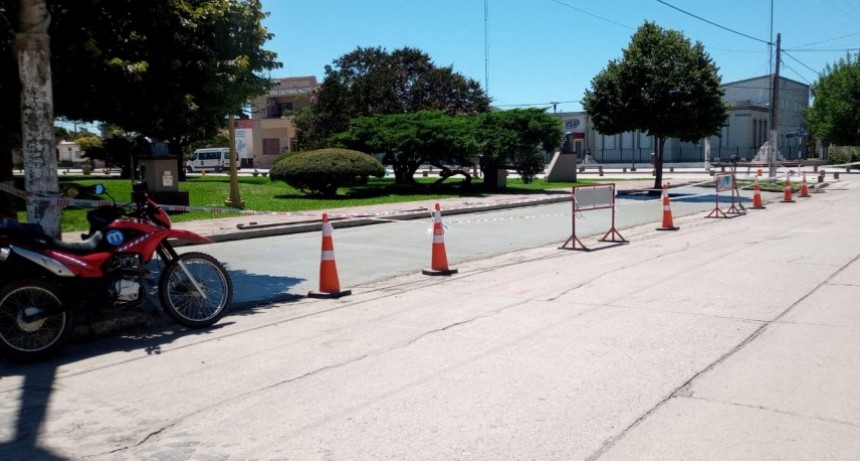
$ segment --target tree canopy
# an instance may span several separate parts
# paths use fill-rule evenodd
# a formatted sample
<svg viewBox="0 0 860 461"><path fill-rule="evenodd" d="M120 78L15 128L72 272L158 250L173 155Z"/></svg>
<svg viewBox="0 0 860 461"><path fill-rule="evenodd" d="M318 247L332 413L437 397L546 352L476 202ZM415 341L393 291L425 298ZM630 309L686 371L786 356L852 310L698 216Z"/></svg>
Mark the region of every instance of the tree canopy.
<svg viewBox="0 0 860 461"><path fill-rule="evenodd" d="M142 135L172 141L171 150L177 153L182 144L211 136L223 125L227 113L237 113L244 102L267 90L270 81L260 73L279 67L275 53L261 48L271 35L260 23L266 15L259 0L169 0L161 2L143 2L132 0L47 0L51 18L49 33L54 44L51 56L55 115L77 120L104 121ZM11 137L20 130L19 112L20 86L11 48L16 30L19 0L0 0L0 61L9 65L0 65L0 131Z"/></svg>
<svg viewBox="0 0 860 461"><path fill-rule="evenodd" d="M353 118L378 115L414 113L424 110L439 110L451 115L462 115L482 113L488 110L490 101L478 82L455 72L451 66L437 67L428 55L416 49L406 47L389 52L381 48L359 48L339 58L325 68L326 75L315 98L315 102L297 117L296 124L300 130L303 147L324 147L330 136L346 130Z"/></svg>
<svg viewBox="0 0 860 461"><path fill-rule="evenodd" d="M722 99L724 93L720 87L721 80L716 66L699 41L693 44L678 31L664 29L651 22L646 22L634 34L621 59L612 61L592 80L590 89L586 90L583 105L590 117L592 125L601 133L612 134L640 130L657 139L655 189L660 189L662 181L663 148L667 137L673 137L692 142L719 133L727 118L727 109Z"/></svg>
<svg viewBox="0 0 860 461"><path fill-rule="evenodd" d="M813 104L806 114L807 123L812 135L827 143L845 146L860 146L860 113L857 109L860 105L860 55L849 55L834 64L826 67L819 80L812 86Z"/></svg>
<svg viewBox="0 0 860 461"><path fill-rule="evenodd" d="M514 167L525 181L529 181L538 173L543 171L545 164L545 151L552 151L559 143L561 138L560 121L541 109L515 109L472 115L451 116L441 111L424 111L406 114L378 115L353 119L348 130L332 138L335 143L360 151L384 154L384 160L393 166L396 183L401 184L414 184L413 175L422 164L434 165L442 170L442 179L457 173L464 175L468 181L472 178L463 168L456 171L450 167L469 167L480 163L483 170L494 174L497 168Z"/></svg>
<svg viewBox="0 0 860 461"><path fill-rule="evenodd" d="M122 127L127 132L168 141L172 153L179 154L184 144L213 135L224 122L226 115L237 113L244 102L266 91L270 81L261 72L279 67L275 54L262 48L271 35L260 23L266 15L259 0L167 0L159 2L143 2L132 0L44 0L50 14L48 33L53 44L50 57L54 115L77 120L91 121L98 120ZM20 141L21 86L13 51L17 31L20 0L0 0L0 135L0 180L11 179L11 151Z"/></svg>
<svg viewBox="0 0 860 461"><path fill-rule="evenodd" d="M559 119L545 112L545 109L530 108L488 112L476 117L476 136L481 147L480 165L484 171L493 172L498 168L514 167L525 182L529 182L537 174L543 172L545 165L545 152L553 152L560 144L562 139L561 126Z"/></svg>

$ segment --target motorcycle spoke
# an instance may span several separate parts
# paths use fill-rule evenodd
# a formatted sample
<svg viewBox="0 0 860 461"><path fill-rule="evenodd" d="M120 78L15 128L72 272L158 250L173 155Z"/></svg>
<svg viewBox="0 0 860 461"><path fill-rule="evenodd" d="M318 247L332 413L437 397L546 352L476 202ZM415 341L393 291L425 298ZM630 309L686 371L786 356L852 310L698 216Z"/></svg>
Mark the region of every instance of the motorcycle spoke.
<svg viewBox="0 0 860 461"><path fill-rule="evenodd" d="M40 350L53 344L56 340L66 321L64 314L50 316L31 322L26 322L23 316L27 309L51 309L56 307L56 301L43 290L25 288L9 294L0 307L0 335L8 345L20 350Z"/></svg>
<svg viewBox="0 0 860 461"><path fill-rule="evenodd" d="M176 310L188 319L201 320L206 319L218 312L225 297L226 288L224 280L206 264L196 264L192 261L188 261L186 266L194 281L190 280L184 271L176 271L173 279L169 285L169 295L173 302ZM205 298L198 292L194 282L205 294Z"/></svg>

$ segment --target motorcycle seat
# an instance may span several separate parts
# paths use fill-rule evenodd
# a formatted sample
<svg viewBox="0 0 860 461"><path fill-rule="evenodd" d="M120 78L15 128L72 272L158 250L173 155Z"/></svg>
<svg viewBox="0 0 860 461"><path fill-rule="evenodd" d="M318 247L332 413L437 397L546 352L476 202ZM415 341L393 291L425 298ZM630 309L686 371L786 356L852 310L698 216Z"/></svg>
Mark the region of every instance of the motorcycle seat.
<svg viewBox="0 0 860 461"><path fill-rule="evenodd" d="M63 250L74 253L87 253L95 251L103 239L103 233L100 231L96 231L91 236L84 240L79 242L67 242L56 239L52 239L51 246Z"/></svg>
<svg viewBox="0 0 860 461"><path fill-rule="evenodd" d="M22 223L13 218L5 217L0 217L0 233L15 238L24 238L22 237L39 238L45 236L45 233L41 225L36 223Z"/></svg>

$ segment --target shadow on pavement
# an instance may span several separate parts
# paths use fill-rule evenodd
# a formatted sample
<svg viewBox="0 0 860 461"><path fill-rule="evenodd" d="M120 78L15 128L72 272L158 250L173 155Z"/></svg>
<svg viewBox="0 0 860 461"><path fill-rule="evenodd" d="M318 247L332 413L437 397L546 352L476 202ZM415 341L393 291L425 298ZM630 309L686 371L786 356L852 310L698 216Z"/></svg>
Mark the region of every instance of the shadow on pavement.
<svg viewBox="0 0 860 461"><path fill-rule="evenodd" d="M162 353L162 348L179 338L190 336L205 336L233 324L230 320L231 316L242 315L252 315L275 303L293 301L304 297L287 293L289 288L305 280L297 278L251 274L246 271L229 271L235 288L234 300L241 295L221 321L213 326L202 329L188 329L173 322L161 312L160 306L149 304L137 310L126 310L119 313L132 313L139 320L117 332L98 333L92 331L74 340L53 359L33 364L19 365L0 359L0 383L5 382L5 386L0 385L0 393L21 392L17 409L10 401L0 406L0 421L4 421L0 429L0 449L3 459L18 460L63 460L67 458L54 454L40 446L40 431L45 423L58 369L64 365L114 352L145 352L123 360L137 360ZM8 377L19 376L24 379L20 389L10 389ZM157 300L157 293L151 293L151 300ZM87 324L82 317L78 321Z"/></svg>

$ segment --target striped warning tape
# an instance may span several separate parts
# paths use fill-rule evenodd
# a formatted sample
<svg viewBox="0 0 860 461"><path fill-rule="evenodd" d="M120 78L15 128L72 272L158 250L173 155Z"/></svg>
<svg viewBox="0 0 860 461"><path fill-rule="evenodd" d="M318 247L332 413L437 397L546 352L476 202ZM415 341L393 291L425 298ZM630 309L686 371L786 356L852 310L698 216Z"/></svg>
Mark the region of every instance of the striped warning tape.
<svg viewBox="0 0 860 461"><path fill-rule="evenodd" d="M247 210L224 207L193 206L162 204L158 205L166 211L181 212L202 212L214 214L256 215L306 217L319 217L319 212L262 211L258 210ZM46 201L54 203L63 208L95 208L112 205L112 201L80 199L51 196L42 194L30 194L7 184L0 183L0 190L22 199L34 201ZM391 210L345 212L328 214L331 218L349 219L366 218L381 219L419 212L432 212L428 206L418 208L406 208ZM446 208L446 211L479 209L488 206L510 205L525 206L542 202L543 198L527 198L493 203L481 202L468 202L463 205Z"/></svg>
<svg viewBox="0 0 860 461"><path fill-rule="evenodd" d="M202 212L216 214L229 214L251 216L255 215L305 217L315 218L319 217L319 212L262 211L256 210L247 210L223 207L192 206L163 204L159 206L167 211L182 212ZM114 204L110 201L79 199L33 194L29 194L8 184L0 183L0 191L8 193L18 198L53 202L64 208L70 207L77 208L96 208ZM428 212L432 219L432 210L427 207L374 211L359 211L344 213L329 213L329 218L350 219L366 218L371 219L381 219L392 218L418 212ZM488 206L501 206L505 205L526 206L545 203L545 197L537 197L495 202L467 202L463 205L446 208L445 211L465 211L484 208ZM466 224L484 222L491 222L564 216L571 216L570 212L561 214L545 214L494 218L446 219L447 224ZM627 202L625 206L633 206L650 202L632 200ZM687 184L689 186L701 186L713 180ZM712 191L701 194L690 195L686 197L704 196L711 195ZM621 208L621 200L615 200L616 207ZM640 189L645 192L652 189Z"/></svg>

